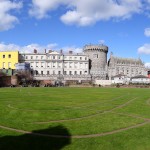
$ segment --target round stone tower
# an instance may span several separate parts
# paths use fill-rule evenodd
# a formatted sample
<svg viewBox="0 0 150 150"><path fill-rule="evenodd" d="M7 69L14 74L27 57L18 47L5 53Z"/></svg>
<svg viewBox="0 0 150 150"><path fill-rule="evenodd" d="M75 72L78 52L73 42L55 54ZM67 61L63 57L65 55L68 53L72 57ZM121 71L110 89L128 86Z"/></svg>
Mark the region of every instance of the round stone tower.
<svg viewBox="0 0 150 150"><path fill-rule="evenodd" d="M89 55L90 63L90 74L97 77L101 79L106 79L107 71L107 59L108 47L104 45L85 45L83 49L83 51L88 57Z"/></svg>

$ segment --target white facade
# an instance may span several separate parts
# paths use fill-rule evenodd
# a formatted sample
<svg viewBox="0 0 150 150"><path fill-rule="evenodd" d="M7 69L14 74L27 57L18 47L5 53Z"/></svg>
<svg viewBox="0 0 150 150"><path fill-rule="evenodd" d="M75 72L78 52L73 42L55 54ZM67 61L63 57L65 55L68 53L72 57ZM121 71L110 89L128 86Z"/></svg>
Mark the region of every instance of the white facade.
<svg viewBox="0 0 150 150"><path fill-rule="evenodd" d="M108 86L112 84L112 80L95 80L95 84L97 85L101 85L104 86L108 85Z"/></svg>
<svg viewBox="0 0 150 150"><path fill-rule="evenodd" d="M112 78L112 84L129 84L130 80L130 78L124 75L118 74L120 75L117 75L113 77Z"/></svg>
<svg viewBox="0 0 150 150"><path fill-rule="evenodd" d="M150 83L150 78L149 78L145 76L134 76L136 77L131 78L130 83L135 83L148 84Z"/></svg>
<svg viewBox="0 0 150 150"><path fill-rule="evenodd" d="M89 59L86 55L82 54L66 54L64 55L55 51L51 51L50 53L30 53L20 54L20 62L26 62L30 63L30 67L33 71L33 75L36 77L37 76L54 76L58 75L73 76L82 76L89 75Z"/></svg>
<svg viewBox="0 0 150 150"><path fill-rule="evenodd" d="M64 75L88 75L89 73L89 66L88 57L85 55L77 54L79 55L65 55L64 58Z"/></svg>

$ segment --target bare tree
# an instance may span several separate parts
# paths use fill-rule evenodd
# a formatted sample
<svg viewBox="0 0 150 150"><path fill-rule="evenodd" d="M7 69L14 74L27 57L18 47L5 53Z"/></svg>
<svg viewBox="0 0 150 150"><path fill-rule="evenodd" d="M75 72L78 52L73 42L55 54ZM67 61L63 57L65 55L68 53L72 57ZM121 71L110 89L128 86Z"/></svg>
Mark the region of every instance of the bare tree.
<svg viewBox="0 0 150 150"><path fill-rule="evenodd" d="M22 85L27 85L32 84L33 80L33 76L31 74L29 70L17 70L15 73L15 75L19 76L18 77L19 83Z"/></svg>

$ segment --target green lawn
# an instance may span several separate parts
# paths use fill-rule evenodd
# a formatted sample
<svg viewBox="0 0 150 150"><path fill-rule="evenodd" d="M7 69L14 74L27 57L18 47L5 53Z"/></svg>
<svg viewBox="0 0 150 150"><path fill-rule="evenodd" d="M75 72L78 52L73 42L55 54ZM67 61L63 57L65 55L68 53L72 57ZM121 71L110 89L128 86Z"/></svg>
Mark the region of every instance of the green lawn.
<svg viewBox="0 0 150 150"><path fill-rule="evenodd" d="M24 150L31 149L39 150L43 149L57 150L61 149L70 150L141 150L150 150L150 89L136 88L138 89L130 88L132 89L122 88L0 88L0 150Z"/></svg>

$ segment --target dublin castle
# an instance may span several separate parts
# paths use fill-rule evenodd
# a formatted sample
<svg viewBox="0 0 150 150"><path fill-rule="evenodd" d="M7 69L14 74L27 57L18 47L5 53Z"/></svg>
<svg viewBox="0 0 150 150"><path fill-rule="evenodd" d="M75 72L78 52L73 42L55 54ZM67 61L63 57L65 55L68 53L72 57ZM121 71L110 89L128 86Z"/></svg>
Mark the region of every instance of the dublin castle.
<svg viewBox="0 0 150 150"><path fill-rule="evenodd" d="M24 69L30 69L31 73L35 80L48 80L55 81L59 80L64 81L75 81L82 82L86 81L103 80L111 80L115 76L121 74L126 76L130 78L139 75L147 76L147 71L142 61L139 59L124 58L116 57L111 54L109 59L107 59L108 47L104 45L94 45L90 44L83 47L83 52L74 54L72 50L67 53L63 53L63 50L60 50L60 52L51 50L45 50L45 52L41 53L34 49L33 53L20 53L17 51L11 51L7 52L1 51L0 54L1 59L0 60L0 69L4 70L9 69L13 69L17 70Z"/></svg>

